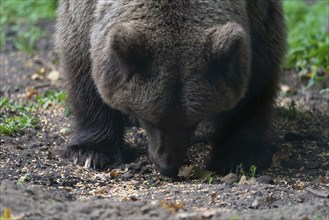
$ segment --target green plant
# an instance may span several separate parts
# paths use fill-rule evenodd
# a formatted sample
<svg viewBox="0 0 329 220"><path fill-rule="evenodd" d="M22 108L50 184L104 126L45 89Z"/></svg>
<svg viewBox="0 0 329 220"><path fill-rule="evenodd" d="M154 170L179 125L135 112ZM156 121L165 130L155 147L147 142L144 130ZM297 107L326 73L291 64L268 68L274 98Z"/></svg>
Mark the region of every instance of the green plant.
<svg viewBox="0 0 329 220"><path fill-rule="evenodd" d="M238 220L241 219L237 216L231 216L227 219L230 220Z"/></svg>
<svg viewBox="0 0 329 220"><path fill-rule="evenodd" d="M303 1L292 1L284 0L284 7L289 32L288 39L288 43L289 47L286 59L285 68L290 69L295 69L301 78L306 79L306 87L303 89L307 89L315 83L322 80L326 74L329 74L329 32L327 27L329 14L328 5L328 1L318 1L312 5L308 5Z"/></svg>
<svg viewBox="0 0 329 220"><path fill-rule="evenodd" d="M35 26L30 26L28 30L25 32L17 30L17 36L14 40L17 48L18 50L23 51L27 53L33 53L34 49L34 47L39 39L47 35L48 34L39 27Z"/></svg>
<svg viewBox="0 0 329 220"><path fill-rule="evenodd" d="M18 104L13 100L6 98L0 98L0 135L14 135L18 134L22 131L27 128L34 128L38 127L39 123L38 119L37 114L48 108L49 106L57 104L64 105L67 95L64 91L57 92L52 90L48 90L42 95L36 96L36 101L27 101L24 105Z"/></svg>
<svg viewBox="0 0 329 220"><path fill-rule="evenodd" d="M321 220L321 217L317 215L315 218L315 220Z"/></svg>
<svg viewBox="0 0 329 220"><path fill-rule="evenodd" d="M280 110L280 113L285 117L289 119L296 119L298 116L297 105L295 101L293 100L291 100L287 108L286 107L282 107Z"/></svg>
<svg viewBox="0 0 329 220"><path fill-rule="evenodd" d="M57 92L53 90L47 90L44 95L38 95L37 94L36 99L38 106L43 108L44 109L53 104L64 104L67 98L67 93L63 91Z"/></svg>
<svg viewBox="0 0 329 220"><path fill-rule="evenodd" d="M213 172L199 168L200 167L194 167L195 176L200 179L204 179L208 184L211 184L213 181L214 172Z"/></svg>
<svg viewBox="0 0 329 220"><path fill-rule="evenodd" d="M250 166L249 170L249 174L251 177L255 177L257 168L255 165L251 165L253 166Z"/></svg>
<svg viewBox="0 0 329 220"><path fill-rule="evenodd" d="M38 39L39 39L47 34L38 24L39 21L44 20L54 20L56 16L56 9L58 0L1 0L0 9L0 48L2 48L5 44L10 42L14 44L20 50L31 53L33 50ZM6 32L10 32L10 35L6 36Z"/></svg>
<svg viewBox="0 0 329 220"><path fill-rule="evenodd" d="M35 108L36 107L27 105L27 106L20 105L16 103L12 100L10 100L6 98L1 98L0 101L0 113L1 111L0 120L0 134L5 135L11 135L16 134L27 128L31 127L34 128L38 126L39 120L32 114L35 112Z"/></svg>
<svg viewBox="0 0 329 220"><path fill-rule="evenodd" d="M245 170L244 165L243 167L243 163L242 164L241 162L237 168L240 175L245 176L251 178L249 177L254 177L256 176L256 172L257 168L255 165L251 165L249 168L249 170Z"/></svg>
<svg viewBox="0 0 329 220"><path fill-rule="evenodd" d="M294 100L290 100L292 101L289 103L287 114L288 112L288 117L294 119L297 117L297 105L295 101Z"/></svg>

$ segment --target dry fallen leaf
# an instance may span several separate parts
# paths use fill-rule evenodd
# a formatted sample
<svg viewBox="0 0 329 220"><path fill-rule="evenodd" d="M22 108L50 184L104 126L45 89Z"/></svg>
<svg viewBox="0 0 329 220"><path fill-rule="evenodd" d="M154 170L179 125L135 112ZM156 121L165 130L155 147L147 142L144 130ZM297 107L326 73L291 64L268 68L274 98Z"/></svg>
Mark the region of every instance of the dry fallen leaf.
<svg viewBox="0 0 329 220"><path fill-rule="evenodd" d="M35 71L35 72L31 77L32 80L41 80L45 79L46 75L46 69L47 68L43 67L39 69Z"/></svg>
<svg viewBox="0 0 329 220"><path fill-rule="evenodd" d="M25 64L25 66L30 68L33 67L33 63L32 60L28 60Z"/></svg>
<svg viewBox="0 0 329 220"><path fill-rule="evenodd" d="M91 191L91 193L95 196L104 196L108 194L108 189L105 187L101 187L103 188L98 188L94 190Z"/></svg>
<svg viewBox="0 0 329 220"><path fill-rule="evenodd" d="M57 81L59 78L59 71L55 70L53 70L48 74L47 79L48 79L52 81Z"/></svg>
<svg viewBox="0 0 329 220"><path fill-rule="evenodd" d="M188 178L190 178L194 176L194 168L191 164L190 166L183 166L180 168L178 176Z"/></svg>
<svg viewBox="0 0 329 220"><path fill-rule="evenodd" d="M280 166L282 161L287 160L288 160L291 155L291 151L290 147L287 146L285 147L279 151L274 154L272 158L272 165L270 166L274 167L278 167Z"/></svg>
<svg viewBox="0 0 329 220"><path fill-rule="evenodd" d="M126 172L128 171L126 170L114 169L110 171L110 177L116 177L120 176Z"/></svg>
<svg viewBox="0 0 329 220"><path fill-rule="evenodd" d="M294 94L295 92L295 90L291 87L287 85L281 85L280 87L281 91L282 91L286 94Z"/></svg>
<svg viewBox="0 0 329 220"><path fill-rule="evenodd" d="M319 182L322 184L326 184L326 180L324 176L320 176L319 178Z"/></svg>
<svg viewBox="0 0 329 220"><path fill-rule="evenodd" d="M305 183L298 180L297 180L293 187L297 190L304 190L306 186Z"/></svg>
<svg viewBox="0 0 329 220"><path fill-rule="evenodd" d="M215 203L216 201L217 196L217 192L211 192L210 196L210 200L209 205Z"/></svg>
<svg viewBox="0 0 329 220"><path fill-rule="evenodd" d="M11 217L11 210L7 208L4 208L3 213L1 217L1 219L10 219Z"/></svg>
<svg viewBox="0 0 329 220"><path fill-rule="evenodd" d="M46 69L47 68L43 67L37 72L42 76L45 77L46 75Z"/></svg>
<svg viewBox="0 0 329 220"><path fill-rule="evenodd" d="M37 94L37 90L32 87L27 87L25 90L25 95L27 99L29 99L33 98L33 96Z"/></svg>
<svg viewBox="0 0 329 220"><path fill-rule="evenodd" d="M37 73L34 73L31 77L32 80L39 80L43 79L43 77Z"/></svg>
<svg viewBox="0 0 329 220"><path fill-rule="evenodd" d="M184 203L180 201L176 202L168 202L167 199L165 199L160 202L160 203L162 207L171 212L176 212L180 209L184 208L185 206L185 204Z"/></svg>
<svg viewBox="0 0 329 220"><path fill-rule="evenodd" d="M10 209L8 208L4 208L2 215L0 216L0 220L20 220L22 216L13 216Z"/></svg>

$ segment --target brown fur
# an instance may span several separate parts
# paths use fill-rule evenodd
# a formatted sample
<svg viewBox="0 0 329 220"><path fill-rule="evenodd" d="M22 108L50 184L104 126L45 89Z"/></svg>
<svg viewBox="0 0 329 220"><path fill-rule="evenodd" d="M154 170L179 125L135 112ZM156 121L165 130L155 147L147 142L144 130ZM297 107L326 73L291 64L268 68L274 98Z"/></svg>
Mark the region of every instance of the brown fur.
<svg viewBox="0 0 329 220"><path fill-rule="evenodd" d="M81 162L89 159L95 167L102 166L108 163L124 161L123 138L124 114L138 118L149 137L149 154L164 175L175 175L185 156L191 134L200 121L211 118L216 128L212 141L213 150L209 168L220 173L226 173L232 170L241 162L247 166L253 164L265 168L271 161L271 150L266 142L266 129L268 125L276 94L280 68L285 49L285 28L281 3L277 0L128 0L88 0L84 1L70 0L62 0L60 4L58 24L58 39L62 72L67 76L70 100L75 113L77 133L66 151L66 156L74 158Z"/></svg>

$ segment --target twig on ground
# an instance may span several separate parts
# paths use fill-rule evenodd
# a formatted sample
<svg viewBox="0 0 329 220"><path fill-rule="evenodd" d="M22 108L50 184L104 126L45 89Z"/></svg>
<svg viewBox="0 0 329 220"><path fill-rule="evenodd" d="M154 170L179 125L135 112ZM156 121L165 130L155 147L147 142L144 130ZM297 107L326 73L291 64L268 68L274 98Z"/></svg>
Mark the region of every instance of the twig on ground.
<svg viewBox="0 0 329 220"><path fill-rule="evenodd" d="M327 198L329 198L329 193L327 192L315 190L309 187L307 187L306 190L320 197Z"/></svg>

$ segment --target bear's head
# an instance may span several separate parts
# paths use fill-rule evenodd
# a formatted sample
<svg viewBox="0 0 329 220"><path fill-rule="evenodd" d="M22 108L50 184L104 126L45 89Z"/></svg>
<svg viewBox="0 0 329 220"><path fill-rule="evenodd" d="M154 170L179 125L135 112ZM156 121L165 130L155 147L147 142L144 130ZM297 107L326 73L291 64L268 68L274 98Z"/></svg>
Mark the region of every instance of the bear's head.
<svg viewBox="0 0 329 220"><path fill-rule="evenodd" d="M91 35L92 76L102 99L110 106L137 118L146 131L149 139L149 153L161 173L168 176L176 175L185 157L191 133L199 122L214 115L234 108L245 95L250 75L250 42L248 31L241 25L235 22L228 22L201 30L195 29L191 26L170 28L170 25L148 26L144 24L131 22L124 22L103 26L99 25L94 28Z"/></svg>

